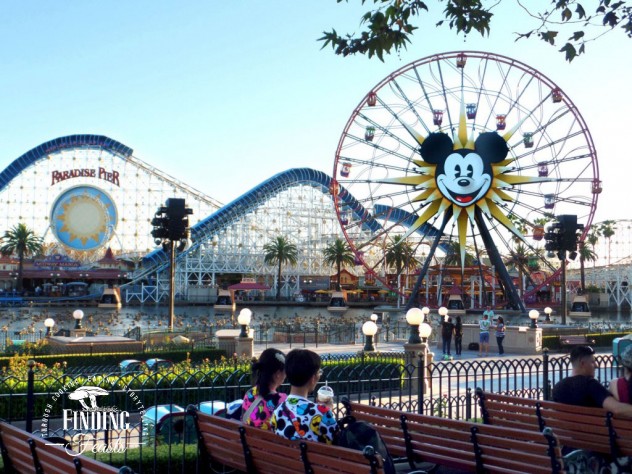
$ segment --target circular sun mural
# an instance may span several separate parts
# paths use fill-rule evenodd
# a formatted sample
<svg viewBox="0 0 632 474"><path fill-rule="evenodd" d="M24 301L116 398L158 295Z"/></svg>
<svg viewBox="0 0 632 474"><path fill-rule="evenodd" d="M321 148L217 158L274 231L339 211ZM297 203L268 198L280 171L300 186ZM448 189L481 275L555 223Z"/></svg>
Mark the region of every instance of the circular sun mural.
<svg viewBox="0 0 632 474"><path fill-rule="evenodd" d="M79 186L67 190L58 197L53 206L51 216L51 227L58 240L65 245L75 250L87 251L99 248L109 241L117 223L117 211L113 201L105 192L97 188L89 186Z"/></svg>

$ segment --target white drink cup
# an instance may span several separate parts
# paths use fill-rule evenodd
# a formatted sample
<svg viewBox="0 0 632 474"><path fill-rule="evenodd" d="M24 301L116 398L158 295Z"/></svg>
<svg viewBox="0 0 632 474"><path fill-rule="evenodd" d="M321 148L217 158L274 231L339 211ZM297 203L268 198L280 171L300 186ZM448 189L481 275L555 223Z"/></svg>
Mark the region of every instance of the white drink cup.
<svg viewBox="0 0 632 474"><path fill-rule="evenodd" d="M329 403L333 399L334 395L334 391L333 390L330 386L326 385L325 385L320 388L319 389L317 393L317 402L325 404Z"/></svg>

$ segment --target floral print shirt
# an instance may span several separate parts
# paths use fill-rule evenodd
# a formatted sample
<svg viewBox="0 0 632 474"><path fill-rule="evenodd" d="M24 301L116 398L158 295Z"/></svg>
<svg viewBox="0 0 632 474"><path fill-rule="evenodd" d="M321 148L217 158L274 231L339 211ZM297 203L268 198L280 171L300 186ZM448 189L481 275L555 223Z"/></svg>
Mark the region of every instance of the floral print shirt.
<svg viewBox="0 0 632 474"><path fill-rule="evenodd" d="M332 444L338 432L338 425L332 410L327 406L315 403L303 397L294 395L289 395L287 399L275 409L271 421L271 427L277 434L291 440L302 439Z"/></svg>
<svg viewBox="0 0 632 474"><path fill-rule="evenodd" d="M277 406L287 398L287 393L270 393L264 397L264 400L258 404L247 420L244 420L245 424L261 428L266 430L270 429L270 420L274 410ZM258 395L258 387L254 386L245 395L242 404L242 415L246 413L250 407L255 401Z"/></svg>

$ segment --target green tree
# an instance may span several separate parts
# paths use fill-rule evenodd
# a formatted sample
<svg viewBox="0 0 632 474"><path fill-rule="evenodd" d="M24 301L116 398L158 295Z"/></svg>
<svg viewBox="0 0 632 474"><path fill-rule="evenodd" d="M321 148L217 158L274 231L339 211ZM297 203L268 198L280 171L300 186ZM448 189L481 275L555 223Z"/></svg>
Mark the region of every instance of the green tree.
<svg viewBox="0 0 632 474"><path fill-rule="evenodd" d="M277 236L274 240L268 243L263 246L264 256L264 263L272 265L277 265L277 280L276 299L280 300L281 282L281 276L282 266L285 264L296 265L298 261L298 251L296 245L290 242L284 236Z"/></svg>
<svg viewBox="0 0 632 474"><path fill-rule="evenodd" d="M516 24L524 24L525 20L533 21L535 27L516 33L516 40L534 37L554 46L558 46L557 40L564 42L560 50L568 62L585 52L586 44L617 28L628 37L632 37L632 8L623 1L597 0L552 0L544 11L530 2L522 0L515 0L516 5L511 10L512 18L508 20ZM435 5L419 0L373 0L374 7L362 15L361 24L364 28L357 34L338 35L334 28L318 40L323 42L323 48L331 44L335 53L340 55L367 54L369 58L376 56L383 61L384 54L390 54L393 49L397 52L407 47L415 30L432 26L430 18L424 20L421 16L431 14L428 5ZM499 0L488 2L480 0L441 0L434 3L443 6L442 18L435 26L447 26L458 34L466 35L476 31L484 37L490 33L492 21L501 4L507 5L510 0ZM368 0L361 0L361 4L372 3Z"/></svg>
<svg viewBox="0 0 632 474"><path fill-rule="evenodd" d="M465 255L465 261L461 264L461 247L459 242L455 240L451 240L446 244L447 246L446 254L443 263L447 266L457 266L462 264L462 266L473 266L475 261L474 257L471 253L466 250Z"/></svg>
<svg viewBox="0 0 632 474"><path fill-rule="evenodd" d="M324 260L327 265L336 266L337 270L337 289L341 291L340 279L342 267L348 265L354 265L355 261L355 256L353 252L346 241L340 238L336 238L331 244L323 249Z"/></svg>
<svg viewBox="0 0 632 474"><path fill-rule="evenodd" d="M18 259L18 267L17 290L20 291L23 289L23 265L25 256L41 254L43 244L43 239L35 235L34 232L22 223L20 223L4 233L4 237L0 238L0 253L6 256L17 255Z"/></svg>
<svg viewBox="0 0 632 474"><path fill-rule="evenodd" d="M386 249L385 258L387 265L391 266L395 266L398 278L404 270L414 269L418 263L414 256L415 251L411 244L404 239L402 235L395 235L392 241Z"/></svg>
<svg viewBox="0 0 632 474"><path fill-rule="evenodd" d="M608 266L611 262L611 239L614 235L616 230L616 221L612 220L607 220L600 223L599 231L600 235L607 239L608 245L607 243L608 255L607 260Z"/></svg>
<svg viewBox="0 0 632 474"><path fill-rule="evenodd" d="M529 252L526 246L520 243L515 246L510 255L508 259L506 259L505 264L512 266L518 271L519 277L519 286L521 298L523 297L524 293L523 275L526 273L529 273L528 267L529 257Z"/></svg>

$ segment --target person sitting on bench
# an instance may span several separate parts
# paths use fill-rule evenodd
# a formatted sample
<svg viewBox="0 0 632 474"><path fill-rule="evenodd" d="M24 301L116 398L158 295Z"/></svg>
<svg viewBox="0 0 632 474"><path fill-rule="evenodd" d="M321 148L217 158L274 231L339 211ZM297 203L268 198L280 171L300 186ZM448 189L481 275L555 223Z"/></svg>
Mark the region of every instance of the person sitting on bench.
<svg viewBox="0 0 632 474"><path fill-rule="evenodd" d="M589 346L575 346L570 353L570 360L572 367L572 375L563 379L553 387L553 401L578 406L595 407L601 407L617 415L632 416L632 405L619 402L595 377L596 362L594 356L594 350Z"/></svg>
<svg viewBox="0 0 632 474"><path fill-rule="evenodd" d="M291 440L302 439L332 444L338 433L338 424L332 410L333 406L333 400L329 399L327 404L313 402L306 397L315 390L322 373L321 368L321 358L317 353L306 349L293 349L286 355L285 368L286 375L291 387L290 393L285 401L276 408L271 419L271 429L279 435Z"/></svg>

